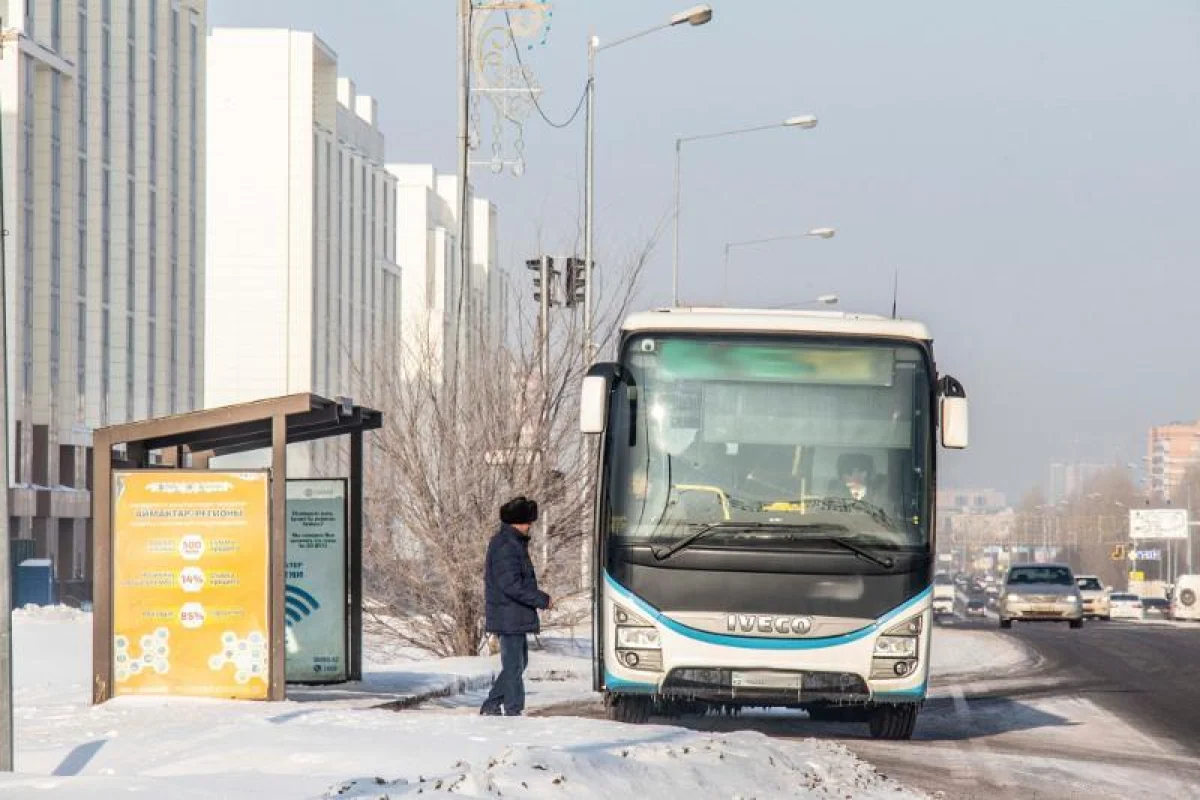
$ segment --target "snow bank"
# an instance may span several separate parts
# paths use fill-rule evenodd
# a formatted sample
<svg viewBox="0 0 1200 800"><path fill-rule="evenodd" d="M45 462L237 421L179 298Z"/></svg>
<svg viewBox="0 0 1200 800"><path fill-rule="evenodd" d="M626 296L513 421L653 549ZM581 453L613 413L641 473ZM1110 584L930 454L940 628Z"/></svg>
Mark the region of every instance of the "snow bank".
<svg viewBox="0 0 1200 800"><path fill-rule="evenodd" d="M14 622L18 620L26 622L54 622L68 620L77 620L83 618L91 619L91 614L66 605L40 606L31 604L23 607L13 609Z"/></svg>
<svg viewBox="0 0 1200 800"><path fill-rule="evenodd" d="M482 762L458 761L450 771L438 775L401 777L390 781L377 777L339 782L328 789L322 797L379 800L412 796L433 797L607 798L636 796L640 798L739 798L743 797L854 798L904 798L923 797L884 777L840 745L812 740L789 742L770 739L758 733L695 734L662 727L659 735L647 742L631 744L537 747L525 745L509 746Z"/></svg>
<svg viewBox="0 0 1200 800"><path fill-rule="evenodd" d="M980 673L991 675L1010 673L1033 664L1037 659L1037 655L1012 638L996 632L939 626L934 628L932 635L930 667L934 678Z"/></svg>
<svg viewBox="0 0 1200 800"><path fill-rule="evenodd" d="M903 798L916 796L879 775L844 748L831 742L773 740L756 733L715 734L662 726L630 726L599 720L564 717L482 718L477 715L478 693L401 713L364 706L377 704L367 688L316 687L293 692L293 700L281 704L157 697L123 697L97 707L89 706L91 616L77 613L32 611L14 617L17 773L0 775L0 796L74 798L112 797L136 792L148 797L212 798L339 797L476 796L689 798L756 796ZM547 635L544 650L532 652L527 684L530 708L590 694L588 647L570 638ZM448 679L486 682L499 663L495 657L377 666L362 687L436 687Z"/></svg>

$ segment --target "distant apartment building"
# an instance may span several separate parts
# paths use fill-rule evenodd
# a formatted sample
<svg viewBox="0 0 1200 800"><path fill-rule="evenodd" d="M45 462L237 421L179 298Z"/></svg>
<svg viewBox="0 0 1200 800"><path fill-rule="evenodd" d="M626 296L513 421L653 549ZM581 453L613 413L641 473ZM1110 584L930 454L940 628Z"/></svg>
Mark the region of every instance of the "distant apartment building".
<svg viewBox="0 0 1200 800"><path fill-rule="evenodd" d="M1050 465L1050 474L1048 500L1051 504L1058 504L1081 492L1086 485L1094 478L1105 471L1111 468L1111 465L1092 463L1070 462L1057 462Z"/></svg>
<svg viewBox="0 0 1200 800"><path fill-rule="evenodd" d="M937 492L937 530L940 549L944 551L957 548L961 556L966 550L961 548L980 546L1006 540L1011 533L1013 516L1004 493L991 489L953 488L940 488Z"/></svg>
<svg viewBox="0 0 1200 800"><path fill-rule="evenodd" d="M9 275L9 528L12 539L32 540L35 555L53 560L61 597L69 602L90 598L90 448L95 427L197 408L203 391L206 0L6 0L0 4L4 27L0 53L5 202L10 235L4 238Z"/></svg>
<svg viewBox="0 0 1200 800"><path fill-rule="evenodd" d="M1175 496L1189 468L1200 467L1200 421L1187 423L1177 422L1151 428L1148 437L1148 469L1147 473L1151 498L1162 502L1187 500Z"/></svg>
<svg viewBox="0 0 1200 800"><path fill-rule="evenodd" d="M411 369L417 361L431 359L443 371L451 366L456 340L465 355L481 351L484 341L493 344L504 342L509 288L498 262L496 207L484 198L473 197L470 206L472 239L470 270L462 272L458 233L458 182L455 176L439 175L431 165L393 164L387 167L397 182L396 226L398 241L397 252L403 275L401 322L404 361ZM458 303L460 285L465 287L461 318Z"/></svg>
<svg viewBox="0 0 1200 800"><path fill-rule="evenodd" d="M940 488L937 493L937 501L939 512L967 513L989 513L999 511L1008 507L1007 497L1004 493L991 489L968 489Z"/></svg>
<svg viewBox="0 0 1200 800"><path fill-rule="evenodd" d="M395 359L401 315L402 274L397 264L396 179L387 171L375 99L358 93L352 80L338 75L337 54L312 32L270 29L214 29L209 39L209 146L219 155L209 169L207 314L206 319L205 406L212 407L298 392L362 398L371 392L379 368ZM292 475L311 472L306 448L289 464Z"/></svg>

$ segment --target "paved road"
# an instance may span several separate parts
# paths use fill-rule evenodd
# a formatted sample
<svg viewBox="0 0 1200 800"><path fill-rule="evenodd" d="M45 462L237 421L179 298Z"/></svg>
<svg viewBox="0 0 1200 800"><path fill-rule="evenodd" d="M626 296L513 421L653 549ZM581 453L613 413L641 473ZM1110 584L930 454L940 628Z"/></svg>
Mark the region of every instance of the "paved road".
<svg viewBox="0 0 1200 800"><path fill-rule="evenodd" d="M1061 625L1016 624L1010 634L1034 648L1045 657L1056 673L1071 677L1082 695L1135 724L1142 730L1170 740L1193 756L1200 757L1200 624L1171 623L1087 622L1082 630L1072 631Z"/></svg>
<svg viewBox="0 0 1200 800"><path fill-rule="evenodd" d="M815 723L798 713L746 713L739 717L686 718L662 721L710 731L754 730L776 737L819 737L841 742L889 776L944 798L1046 800L1065 798L1200 798L1200 624L1190 627L1149 623L1089 623L1080 631L1063 625L1018 625L1008 632L998 632L995 622L957 622L956 626L992 630L1033 647L1043 659L1018 673L935 679L911 742L883 742L870 739L864 726ZM601 716L599 702L569 704L535 713Z"/></svg>

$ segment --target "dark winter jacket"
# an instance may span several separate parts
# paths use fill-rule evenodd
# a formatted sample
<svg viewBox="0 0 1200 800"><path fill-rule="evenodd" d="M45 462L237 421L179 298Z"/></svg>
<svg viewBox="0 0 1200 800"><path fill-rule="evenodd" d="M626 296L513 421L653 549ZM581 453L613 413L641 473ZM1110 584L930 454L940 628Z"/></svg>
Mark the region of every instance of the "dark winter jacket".
<svg viewBox="0 0 1200 800"><path fill-rule="evenodd" d="M538 588L536 576L528 551L529 539L509 525L502 524L489 543L486 556L485 575L486 632L498 634L538 633L539 629L537 609L547 609L550 597Z"/></svg>

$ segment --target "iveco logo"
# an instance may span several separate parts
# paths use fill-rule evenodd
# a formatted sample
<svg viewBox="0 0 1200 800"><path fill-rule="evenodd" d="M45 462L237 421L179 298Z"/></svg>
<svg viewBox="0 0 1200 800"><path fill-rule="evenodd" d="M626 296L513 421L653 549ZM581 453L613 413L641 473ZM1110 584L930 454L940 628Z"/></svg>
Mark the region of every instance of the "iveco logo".
<svg viewBox="0 0 1200 800"><path fill-rule="evenodd" d="M806 635L811 631L813 623L812 617L800 616L784 616L745 614L728 614L727 619L727 629L731 632L753 632L783 635Z"/></svg>

